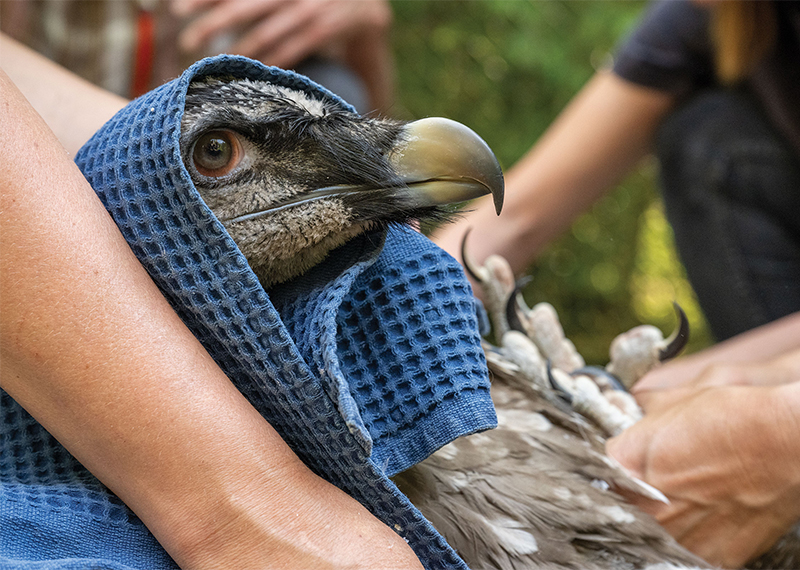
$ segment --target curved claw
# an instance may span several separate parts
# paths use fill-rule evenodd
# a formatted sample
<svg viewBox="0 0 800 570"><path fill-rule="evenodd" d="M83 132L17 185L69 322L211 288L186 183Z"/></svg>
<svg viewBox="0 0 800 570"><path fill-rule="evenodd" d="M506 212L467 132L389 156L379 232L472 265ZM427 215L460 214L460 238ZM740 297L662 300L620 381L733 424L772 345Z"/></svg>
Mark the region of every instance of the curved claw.
<svg viewBox="0 0 800 570"><path fill-rule="evenodd" d="M573 398L571 394L557 381L552 373L552 364L549 358L546 362L546 371L548 380L551 386L558 396L566 403L571 406L573 403Z"/></svg>
<svg viewBox="0 0 800 570"><path fill-rule="evenodd" d="M480 269L477 269L473 259L468 255L466 245L468 236L472 230L471 227L466 230L462 239L461 248L461 256L464 267L468 275L475 281L479 283L483 283L483 279L478 274Z"/></svg>
<svg viewBox="0 0 800 570"><path fill-rule="evenodd" d="M602 377L606 379L614 390L628 392L627 388L622 383L615 375L609 372L604 368L597 366L585 366L570 372L570 375L574 377L580 375L586 375L592 377Z"/></svg>
<svg viewBox="0 0 800 570"><path fill-rule="evenodd" d="M515 283L515 287L508 299L506 305L506 318L510 329L528 335L526 331L519 314L520 308L519 298L521 297L521 291L531 280L531 276L526 276L521 278Z"/></svg>
<svg viewBox="0 0 800 570"><path fill-rule="evenodd" d="M677 356L685 347L689 339L689 323L684 311L676 302L672 302L679 320L679 325L672 334L666 341L666 346L659 351L659 360L663 362Z"/></svg>

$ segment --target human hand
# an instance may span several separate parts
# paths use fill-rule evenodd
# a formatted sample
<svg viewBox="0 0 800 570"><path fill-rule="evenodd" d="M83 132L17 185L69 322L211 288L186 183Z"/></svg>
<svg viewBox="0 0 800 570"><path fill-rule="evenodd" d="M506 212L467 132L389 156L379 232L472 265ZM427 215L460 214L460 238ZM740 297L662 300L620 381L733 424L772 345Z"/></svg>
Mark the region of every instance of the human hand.
<svg viewBox="0 0 800 570"><path fill-rule="evenodd" d="M654 378L653 372L647 374L632 388L632 392L646 413L652 413L657 409L671 406L705 388L728 386L772 386L794 382L800 380L800 350L793 350L766 362L754 362L727 364L710 364L694 378L685 381L686 370L682 366L673 367L667 366L655 369L660 378Z"/></svg>
<svg viewBox="0 0 800 570"><path fill-rule="evenodd" d="M637 382L632 390L638 397L645 391L671 390L683 386L689 387L703 385L783 383L787 374L773 369L769 375L763 375L757 370L761 363L773 360L791 372L790 378L800 379L800 311L780 319L741 334L711 347L687 356L683 356L653 369ZM717 366L717 371L711 374L711 368Z"/></svg>
<svg viewBox="0 0 800 570"><path fill-rule="evenodd" d="M701 389L671 403L658 405L639 422L606 444L607 452L635 475L664 492L671 502L667 505L632 496L627 497L635 504L651 514L683 545L711 563L727 567L738 567L766 550L800 518L800 445L796 436L800 415L800 383L778 386L733 386Z"/></svg>
<svg viewBox="0 0 800 570"><path fill-rule="evenodd" d="M172 7L174 14L183 17L196 16L195 20L186 26L179 36L180 47L193 52L227 31L235 30L243 32L231 48L231 52L258 59L270 65L291 68L308 56L322 51L337 50L342 51L348 43L375 32L383 33L387 30L391 19L391 10L384 0L174 0Z"/></svg>

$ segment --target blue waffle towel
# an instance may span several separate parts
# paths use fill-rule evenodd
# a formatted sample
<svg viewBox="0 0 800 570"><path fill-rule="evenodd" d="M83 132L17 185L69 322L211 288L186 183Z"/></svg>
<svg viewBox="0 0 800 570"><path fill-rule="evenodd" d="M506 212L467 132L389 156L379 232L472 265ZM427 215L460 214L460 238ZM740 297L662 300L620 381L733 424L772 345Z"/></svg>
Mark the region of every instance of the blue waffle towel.
<svg viewBox="0 0 800 570"><path fill-rule="evenodd" d="M472 293L458 263L418 233L403 227L368 234L346 244L306 275L266 293L224 228L200 198L184 168L179 151L179 131L187 86L197 76L220 75L267 80L352 109L337 97L304 77L238 57L221 56L196 63L179 78L130 103L100 130L79 153L76 162L111 213L129 244L184 321L235 384L311 469L358 499L377 517L406 538L427 569L466 568L465 564L389 479L458 436L494 427L495 419ZM172 568L176 566L134 514L89 473L7 394L1 392L2 424L0 447L0 566L19 568Z"/></svg>

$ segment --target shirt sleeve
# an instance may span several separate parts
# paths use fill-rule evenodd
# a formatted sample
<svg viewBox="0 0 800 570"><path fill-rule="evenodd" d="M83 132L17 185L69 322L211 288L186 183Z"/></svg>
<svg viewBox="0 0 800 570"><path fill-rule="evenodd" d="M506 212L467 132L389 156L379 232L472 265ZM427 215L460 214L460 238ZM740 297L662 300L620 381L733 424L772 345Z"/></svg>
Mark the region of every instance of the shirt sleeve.
<svg viewBox="0 0 800 570"><path fill-rule="evenodd" d="M640 85L681 96L714 83L713 61L708 29L709 19L707 11L686 0L660 0L650 5L639 25L627 39L622 42L615 58L613 70L619 77Z"/></svg>

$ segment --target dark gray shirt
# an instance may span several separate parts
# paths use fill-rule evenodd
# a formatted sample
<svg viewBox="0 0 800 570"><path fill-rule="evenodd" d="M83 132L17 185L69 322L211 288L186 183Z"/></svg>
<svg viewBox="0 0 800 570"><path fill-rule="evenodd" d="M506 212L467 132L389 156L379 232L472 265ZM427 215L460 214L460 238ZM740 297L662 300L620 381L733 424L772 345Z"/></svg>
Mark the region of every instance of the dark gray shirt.
<svg viewBox="0 0 800 570"><path fill-rule="evenodd" d="M706 9L697 6L686 0L662 0L651 4L637 28L622 44L615 59L614 72L619 76L634 83L672 93L681 98L687 97L700 90L717 86L714 70L712 45L709 36L709 15ZM800 157L800 2L791 0L775 2L778 19L778 35L775 47L756 67L745 82L744 87L750 90L762 104L774 126L789 140Z"/></svg>

